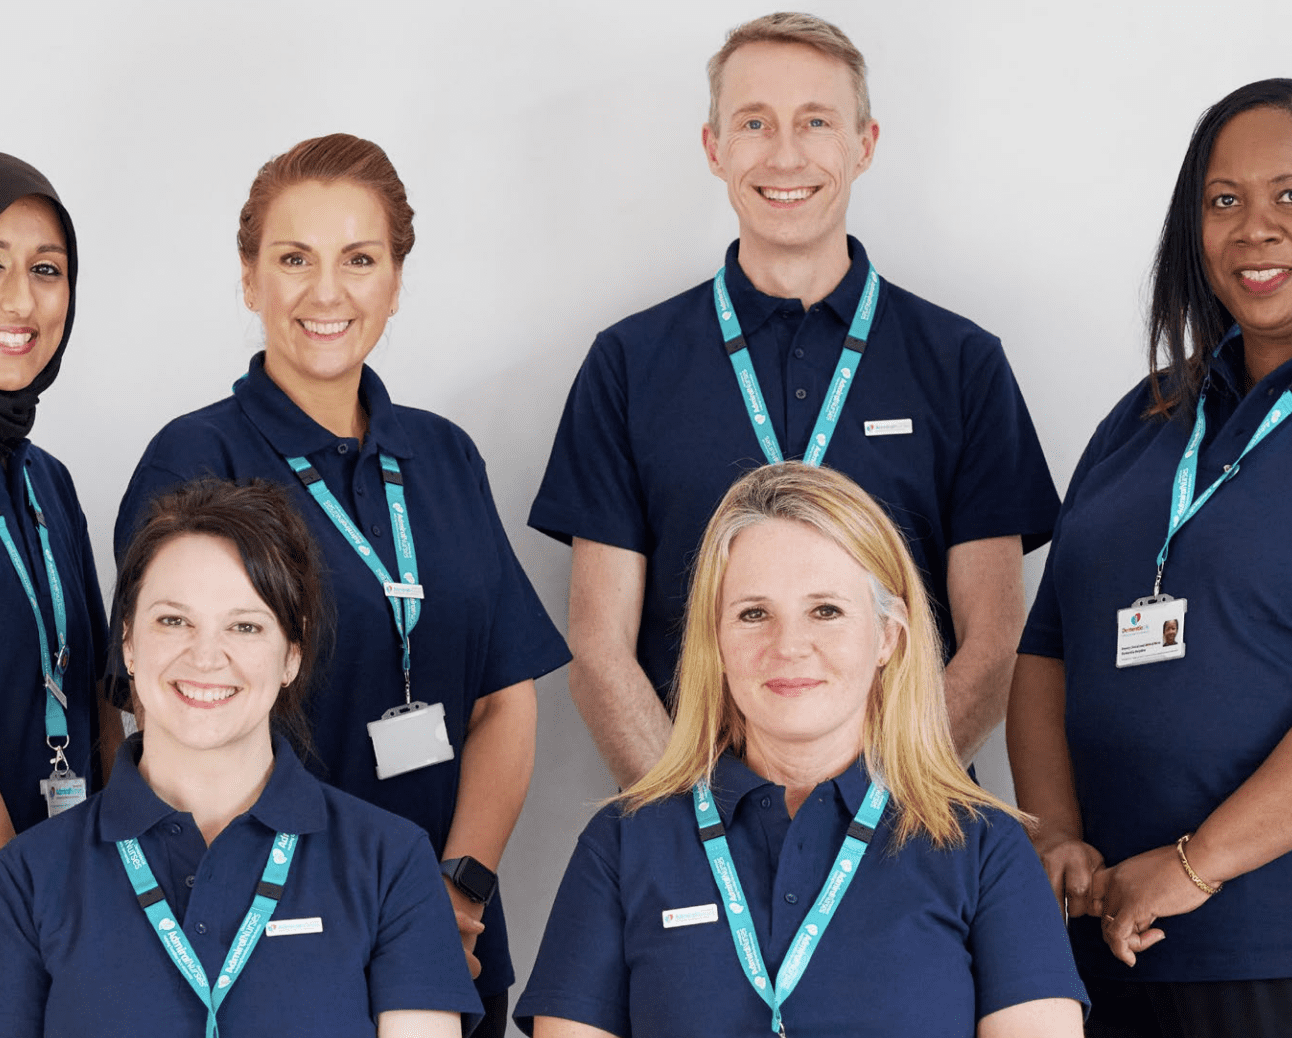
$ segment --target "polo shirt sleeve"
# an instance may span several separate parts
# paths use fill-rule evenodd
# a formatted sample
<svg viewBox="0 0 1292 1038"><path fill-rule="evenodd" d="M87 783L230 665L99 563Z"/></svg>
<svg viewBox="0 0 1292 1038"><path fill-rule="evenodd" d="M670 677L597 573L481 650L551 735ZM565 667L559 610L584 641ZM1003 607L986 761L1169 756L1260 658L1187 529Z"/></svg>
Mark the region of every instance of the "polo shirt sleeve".
<svg viewBox="0 0 1292 1038"><path fill-rule="evenodd" d="M114 554L118 565L122 559L138 524L143 518L152 499L186 481L187 476L150 460L152 449L151 444L134 471L120 504L114 528Z"/></svg>
<svg viewBox="0 0 1292 1038"><path fill-rule="evenodd" d="M1021 535L1025 553L1048 542L1060 504L1032 420L999 340L980 331L966 343L961 393L964 435L948 507L947 545L1000 536Z"/></svg>
<svg viewBox="0 0 1292 1038"><path fill-rule="evenodd" d="M482 1007L467 969L460 937L436 859L425 832L415 837L402 861L397 861L385 885L380 909L376 940L369 962L368 979L372 1016L388 1010L433 1010L458 1012L477 1017L482 1015Z"/></svg>
<svg viewBox="0 0 1292 1038"><path fill-rule="evenodd" d="M1061 660L1065 658L1062 616L1053 571L1055 560L1061 549L1064 521L1081 494L1086 478L1092 469L1120 446L1131 433L1131 427L1138 426L1143 412L1148 403L1147 382L1143 382L1124 397L1099 424L1085 448L1072 475L1059 515L1055 522L1053 538L1039 587L1020 641L1018 652Z"/></svg>
<svg viewBox="0 0 1292 1038"><path fill-rule="evenodd" d="M975 984L977 1019L1013 1005L1046 998L1070 998L1090 1005L1078 975L1060 912L1039 860L1020 824L1005 816L993 812L986 821L979 822L967 838L971 847L976 841L979 858L979 884L968 941Z"/></svg>
<svg viewBox="0 0 1292 1038"><path fill-rule="evenodd" d="M619 883L619 810L613 806L600 811L580 837L557 894L530 979L514 1013L517 1025L528 1035L533 1035L533 1017L544 1016L574 1021L621 1036L631 1035L629 1007L629 971L625 953L625 917Z"/></svg>
<svg viewBox="0 0 1292 1038"><path fill-rule="evenodd" d="M630 432L626 361L622 342L610 331L599 334L572 385L540 489L530 512L529 525L567 544L578 537L645 554L651 550L646 519L645 495L638 472Z"/></svg>
<svg viewBox="0 0 1292 1038"><path fill-rule="evenodd" d="M91 633L95 676L102 680L105 672L109 640L109 634L100 584L87 522L78 504L77 511L80 526L82 577L85 597L84 605Z"/></svg>
<svg viewBox="0 0 1292 1038"><path fill-rule="evenodd" d="M30 906L34 903L35 893L23 861L12 844L0 851L0 972L4 993L0 1000L0 1034L36 1038L44 1033L45 1008L48 998L50 978L44 967L38 936L33 923Z"/></svg>
<svg viewBox="0 0 1292 1038"><path fill-rule="evenodd" d="M473 446L472 453L478 473L480 493L489 516L491 531L501 565L501 573L489 637L489 647L480 686L481 694L489 694L520 682L540 677L566 664L571 658L565 642L550 619L538 595L515 554L497 511L485 469L485 463Z"/></svg>

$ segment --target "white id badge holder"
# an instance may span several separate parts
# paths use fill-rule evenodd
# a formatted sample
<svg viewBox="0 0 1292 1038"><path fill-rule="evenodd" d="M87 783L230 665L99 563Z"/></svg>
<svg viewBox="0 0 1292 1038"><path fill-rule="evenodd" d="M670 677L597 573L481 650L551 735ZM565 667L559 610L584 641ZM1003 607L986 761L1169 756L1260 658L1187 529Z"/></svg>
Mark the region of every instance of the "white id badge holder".
<svg viewBox="0 0 1292 1038"><path fill-rule="evenodd" d="M87 786L86 779L75 775L68 765L63 751L65 746L55 747L55 756L49 762L55 766L49 778L40 781L40 791L47 804L48 817L53 817L84 801L87 795Z"/></svg>
<svg viewBox="0 0 1292 1038"><path fill-rule="evenodd" d="M441 703L429 705L418 700L387 710L379 720L368 723L367 728L375 751L377 777L382 780L454 758L454 751L447 734L444 709Z"/></svg>
<svg viewBox="0 0 1292 1038"><path fill-rule="evenodd" d="M1187 611L1187 600L1162 594L1136 600L1132 606L1117 612L1116 667L1123 668L1181 658L1185 655L1185 615Z"/></svg>

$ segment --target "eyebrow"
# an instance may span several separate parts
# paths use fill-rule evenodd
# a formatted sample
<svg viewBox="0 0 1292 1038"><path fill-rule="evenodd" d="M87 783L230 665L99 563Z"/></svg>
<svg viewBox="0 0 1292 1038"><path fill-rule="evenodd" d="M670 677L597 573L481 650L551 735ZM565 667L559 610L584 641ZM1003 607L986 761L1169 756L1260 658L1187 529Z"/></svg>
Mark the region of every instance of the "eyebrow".
<svg viewBox="0 0 1292 1038"><path fill-rule="evenodd" d="M850 596L841 592L829 591L811 592L803 597L811 601L824 601L828 600L845 601L851 601ZM764 594L754 594L731 601L728 606L734 606L765 603L772 597Z"/></svg>
<svg viewBox="0 0 1292 1038"><path fill-rule="evenodd" d="M66 256L68 251L62 246L54 243L40 245L36 250L37 254L54 253L60 254ZM0 249L9 250L13 247L6 241L0 240Z"/></svg>
<svg viewBox="0 0 1292 1038"><path fill-rule="evenodd" d="M342 253L349 253L359 249L376 247L385 248L386 242L379 240L366 240L349 244L342 248ZM285 240L270 242L271 247L285 246L303 251L312 252L316 251L313 247L302 242Z"/></svg>
<svg viewBox="0 0 1292 1038"><path fill-rule="evenodd" d="M273 612L266 607L239 607L227 611L227 615L245 616L249 615L272 616ZM191 608L188 604L173 600L158 600L149 604L147 608L151 609L160 608L168 608L185 611Z"/></svg>
<svg viewBox="0 0 1292 1038"><path fill-rule="evenodd" d="M759 101L750 103L734 111L730 117L734 120L767 111L771 106L766 102ZM841 111L833 106L819 102L805 102L796 109L796 113L823 113L838 115Z"/></svg>
<svg viewBox="0 0 1292 1038"><path fill-rule="evenodd" d="M1227 178L1217 177L1207 181L1204 187L1209 187L1217 185L1224 185L1234 187L1241 186L1239 182ZM1292 171L1272 178L1267 182L1271 184L1277 184L1292 181Z"/></svg>

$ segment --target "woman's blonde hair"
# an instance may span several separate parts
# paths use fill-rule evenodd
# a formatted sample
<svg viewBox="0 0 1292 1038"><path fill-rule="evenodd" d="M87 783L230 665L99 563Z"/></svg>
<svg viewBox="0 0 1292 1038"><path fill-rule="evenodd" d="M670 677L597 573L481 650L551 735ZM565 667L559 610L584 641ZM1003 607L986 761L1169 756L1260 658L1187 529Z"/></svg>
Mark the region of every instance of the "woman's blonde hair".
<svg viewBox="0 0 1292 1038"><path fill-rule="evenodd" d="M804 523L836 543L870 575L878 623L899 625L896 648L877 676L867 701L857 746L871 774L888 788L896 811L895 846L923 833L937 846L955 845L963 838L961 820L990 805L1018 817L1018 813L974 784L955 755L944 699L941 645L920 575L899 532L878 504L845 475L795 461L754 469L729 489L706 529L694 567L680 655L673 688L675 719L672 735L660 763L620 796L627 811L688 791L699 779L710 779L716 760L729 748L740 754L744 751L744 721L727 688L717 637L721 590L732 543L742 530L776 519Z"/></svg>

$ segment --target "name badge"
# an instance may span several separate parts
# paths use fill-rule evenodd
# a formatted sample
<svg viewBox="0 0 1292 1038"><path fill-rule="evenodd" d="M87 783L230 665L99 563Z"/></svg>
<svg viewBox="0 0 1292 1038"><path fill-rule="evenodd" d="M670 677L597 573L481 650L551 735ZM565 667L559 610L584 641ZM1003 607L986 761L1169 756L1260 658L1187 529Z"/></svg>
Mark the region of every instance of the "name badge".
<svg viewBox="0 0 1292 1038"><path fill-rule="evenodd" d="M415 584L391 582L383 582L384 594L388 597L411 599L424 599L424 592L422 584Z"/></svg>
<svg viewBox="0 0 1292 1038"><path fill-rule="evenodd" d="M323 923L321 917L308 917L295 919L271 920L265 925L265 937L286 936L317 933L323 932Z"/></svg>
<svg viewBox="0 0 1292 1038"><path fill-rule="evenodd" d="M40 781L41 794L46 801L48 814L51 818L83 802L87 795L86 780L69 771L63 775L53 775L48 779Z"/></svg>
<svg viewBox="0 0 1292 1038"><path fill-rule="evenodd" d="M871 420L864 422L864 433L867 437L895 435L905 435L913 433L913 423L911 418L902 418L904 419Z"/></svg>
<svg viewBox="0 0 1292 1038"><path fill-rule="evenodd" d="M1122 668L1182 658L1185 654L1184 629L1187 600L1166 595L1139 599L1129 608L1118 611L1115 665Z"/></svg>
<svg viewBox="0 0 1292 1038"><path fill-rule="evenodd" d="M718 912L716 903L665 910L662 913L663 928L668 929L717 922L718 918Z"/></svg>

